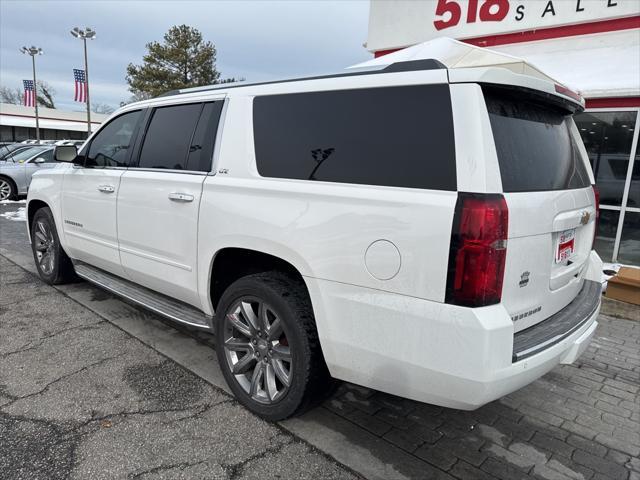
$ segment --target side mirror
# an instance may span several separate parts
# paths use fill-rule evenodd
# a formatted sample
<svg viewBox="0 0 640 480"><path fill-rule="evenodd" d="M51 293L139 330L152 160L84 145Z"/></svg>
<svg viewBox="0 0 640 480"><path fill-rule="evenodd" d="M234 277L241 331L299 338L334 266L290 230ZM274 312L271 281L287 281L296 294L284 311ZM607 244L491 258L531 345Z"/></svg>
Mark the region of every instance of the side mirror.
<svg viewBox="0 0 640 480"><path fill-rule="evenodd" d="M37 164L41 164L46 162L44 158L40 157L39 157L35 159L33 163Z"/></svg>
<svg viewBox="0 0 640 480"><path fill-rule="evenodd" d="M64 162L71 163L76 159L77 155L77 147L74 145L61 145L55 147L54 154L54 159L59 162Z"/></svg>

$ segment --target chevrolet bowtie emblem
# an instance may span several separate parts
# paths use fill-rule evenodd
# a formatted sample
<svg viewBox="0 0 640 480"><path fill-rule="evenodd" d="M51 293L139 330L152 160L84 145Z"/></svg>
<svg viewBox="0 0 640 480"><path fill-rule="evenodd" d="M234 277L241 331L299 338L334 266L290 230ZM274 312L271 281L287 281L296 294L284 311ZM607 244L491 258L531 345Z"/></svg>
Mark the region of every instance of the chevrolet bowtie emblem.
<svg viewBox="0 0 640 480"><path fill-rule="evenodd" d="M582 214L580 221L580 222L582 225L586 225L589 221L590 217L590 213L588 211L584 211Z"/></svg>

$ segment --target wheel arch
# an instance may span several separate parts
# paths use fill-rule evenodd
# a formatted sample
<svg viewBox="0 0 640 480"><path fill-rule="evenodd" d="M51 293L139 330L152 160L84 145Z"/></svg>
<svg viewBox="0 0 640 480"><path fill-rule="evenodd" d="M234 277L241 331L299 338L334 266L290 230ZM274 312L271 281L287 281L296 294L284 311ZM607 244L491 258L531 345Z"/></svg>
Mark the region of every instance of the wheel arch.
<svg viewBox="0 0 640 480"><path fill-rule="evenodd" d="M296 267L292 262L277 255L257 249L233 246L218 249L210 262L208 294L214 312L222 295L228 286L241 277L252 274L274 270L286 273L300 281L306 291L313 308L313 304L309 290L300 268Z"/></svg>
<svg viewBox="0 0 640 480"><path fill-rule="evenodd" d="M48 204L42 200L38 199L32 199L28 201L27 208L27 229L29 240L31 240L31 226L36 212L40 209L45 207L50 208Z"/></svg>

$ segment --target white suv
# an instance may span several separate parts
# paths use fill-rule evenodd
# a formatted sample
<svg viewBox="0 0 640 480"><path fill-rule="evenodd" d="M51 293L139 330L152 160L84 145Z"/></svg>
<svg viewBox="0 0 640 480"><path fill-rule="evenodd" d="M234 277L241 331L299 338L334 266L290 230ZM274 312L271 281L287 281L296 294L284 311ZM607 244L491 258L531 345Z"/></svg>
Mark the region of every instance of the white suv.
<svg viewBox="0 0 640 480"><path fill-rule="evenodd" d="M332 377L413 399L459 409L473 409L526 385L558 364L574 362L594 333L600 302L600 260L592 249L597 215L597 200L587 156L571 116L583 103L562 86L500 68L468 69L460 76L434 60L396 63L383 69L288 81L192 89L125 106L111 116L76 155L75 146L56 146L56 159L72 163L36 174L28 194L28 221L36 264L43 280L56 285L78 276L176 321L215 332L219 363L230 386L243 405L270 420L281 419L301 411L327 391Z"/></svg>

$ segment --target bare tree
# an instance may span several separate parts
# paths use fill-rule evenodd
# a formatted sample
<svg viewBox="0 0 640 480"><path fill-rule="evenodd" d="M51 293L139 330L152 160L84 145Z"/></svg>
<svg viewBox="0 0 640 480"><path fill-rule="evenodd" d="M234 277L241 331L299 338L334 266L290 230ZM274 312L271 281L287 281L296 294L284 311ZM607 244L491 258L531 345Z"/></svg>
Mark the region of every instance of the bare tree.
<svg viewBox="0 0 640 480"><path fill-rule="evenodd" d="M54 99L55 91L50 85L43 81L38 81L38 103L42 106L48 108L55 109L55 103Z"/></svg>
<svg viewBox="0 0 640 480"><path fill-rule="evenodd" d="M113 107L105 103L95 103L91 105L91 109L94 113L103 114L110 114L114 112L115 110Z"/></svg>
<svg viewBox="0 0 640 480"><path fill-rule="evenodd" d="M144 92L137 92L131 96L126 100L124 100L119 103L119 107L122 107L131 103L149 99L153 97L151 95Z"/></svg>
<svg viewBox="0 0 640 480"><path fill-rule="evenodd" d="M1 86L0 89L0 102L5 103L18 105L23 103L23 92L18 88L13 89L5 86Z"/></svg>
<svg viewBox="0 0 640 480"><path fill-rule="evenodd" d="M54 96L56 92L49 84L43 81L37 81L38 99L38 105L47 108L55 108ZM24 104L24 91L19 88L12 89L3 85L0 89L0 102L5 103L20 105Z"/></svg>

